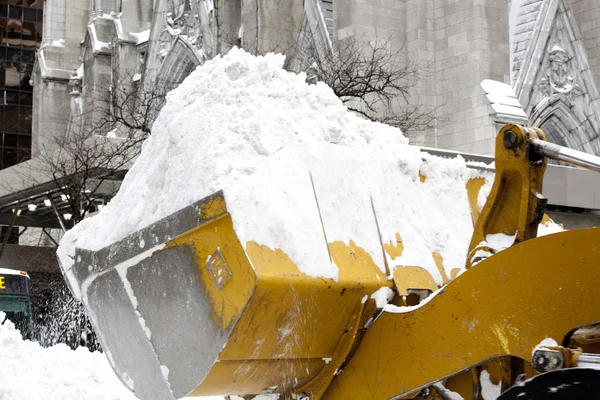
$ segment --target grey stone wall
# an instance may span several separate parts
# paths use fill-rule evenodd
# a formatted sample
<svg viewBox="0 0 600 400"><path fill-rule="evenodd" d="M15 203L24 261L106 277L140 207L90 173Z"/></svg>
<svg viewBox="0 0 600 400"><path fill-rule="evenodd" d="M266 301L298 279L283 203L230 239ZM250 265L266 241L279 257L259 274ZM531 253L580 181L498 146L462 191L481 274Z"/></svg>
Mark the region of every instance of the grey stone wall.
<svg viewBox="0 0 600 400"><path fill-rule="evenodd" d="M66 133L68 122L68 115L70 108L71 97L69 93L68 81L44 80L38 79L34 84L34 109L32 121L32 157L36 157L39 153L40 149L47 148L54 146L56 142L55 138Z"/></svg>
<svg viewBox="0 0 600 400"><path fill-rule="evenodd" d="M509 81L508 5L505 1L491 0L480 1L475 4L469 1L417 0L391 0L374 3L355 0L334 3L335 35L339 41L352 36L366 38L393 38L394 46L403 50L404 58L400 57L399 62L413 61L425 67L414 89L414 95L410 100L411 104L420 106L423 112L436 111L435 128L410 137L414 144L452 149L470 152L492 153L497 127L490 116L489 103L480 87L481 80L492 79L504 82Z"/></svg>
<svg viewBox="0 0 600 400"><path fill-rule="evenodd" d="M342 1L334 1L334 37L338 40L342 40L348 37L353 36L366 37L395 38L398 44L403 43L406 38L405 32L407 0L387 0L372 2L356 0Z"/></svg>
<svg viewBox="0 0 600 400"><path fill-rule="evenodd" d="M241 5L241 20L243 27L242 47L251 52L261 54L271 51L289 53L297 40L302 24L304 13L303 0L260 0L256 2L243 1Z"/></svg>
<svg viewBox="0 0 600 400"><path fill-rule="evenodd" d="M44 32L43 45L38 54L33 80L34 85L32 134L32 157L36 156L42 146L50 146L55 142L54 138L66 134L69 119L71 98L68 83L71 70L76 69L81 64L80 57L81 42L85 35L90 13L90 5L88 1L82 0L47 0L45 5L44 18Z"/></svg>
<svg viewBox="0 0 600 400"><path fill-rule="evenodd" d="M490 79L509 83L508 6L507 1L491 0L483 0L475 3L464 1L449 2L436 0L434 13L435 19L435 45L438 91L436 104L440 109L440 116L435 136L435 147L485 154L492 154L494 149L494 139L497 132L496 127L489 115L489 104L480 86L481 80Z"/></svg>
<svg viewBox="0 0 600 400"><path fill-rule="evenodd" d="M85 0L46 0L44 16L44 41L47 45L44 49L47 60L52 61L49 66L52 68L67 70L75 69L79 66L80 46L81 42L85 35L91 11L90 2ZM57 46L51 45L62 39L64 42L64 46Z"/></svg>
<svg viewBox="0 0 600 400"><path fill-rule="evenodd" d="M436 115L433 129L411 135L413 144L487 154L493 153L498 125L491 114L489 101L480 86L481 81L488 79L510 83L511 52L509 46L509 22L510 2L503 0L383 0L375 1L346 0L333 2L333 40L356 38L363 40L390 40L391 51L401 50L398 64L414 61L423 66L423 71L414 88L410 103L419 105L423 112L433 111ZM198 14L198 26L193 26L193 20L182 16L174 26L170 21L182 6L193 14L199 11L191 3L143 0L97 0L91 4L81 0L47 0L53 11L48 18L46 32L48 41L65 38L65 49L48 46L44 51L48 66L63 71L77 68L82 54L85 67L83 97L88 104L95 85L101 87L109 81L110 65L118 71L118 79L136 70L147 77L146 84L160 75L174 77L178 83L197 65L238 43L251 52L281 51L289 53L298 38L304 16L305 0L215 1L216 8L211 15ZM577 20L590 65L597 79L600 72L600 17L600 3L592 0L571 0L572 11ZM542 7L540 0L521 0L518 15L520 23L513 39L513 62L518 64L528 46L538 23L552 7ZM113 47L108 53L90 51L91 43L85 42L83 52L79 50L81 38L86 37L89 21L94 25L97 36L105 37L111 32ZM139 32L151 28L150 39L143 53L130 32ZM65 89L60 90L54 85L57 95L55 118L64 109ZM54 92L43 93L42 85L36 95L45 107L55 107L49 100ZM109 19L120 14L121 31ZM48 117L37 117L36 127L47 124ZM140 54L146 54L145 64L140 62ZM400 100L394 107L403 107ZM201 36L204 44L197 43ZM112 17L105 15L113 11Z"/></svg>
<svg viewBox="0 0 600 400"><path fill-rule="evenodd" d="M600 1L594 0L570 0L571 8L577 22L585 48L587 52L589 63L593 71L596 82L600 82Z"/></svg>
<svg viewBox="0 0 600 400"><path fill-rule="evenodd" d="M221 1L217 3L216 17L218 26L217 30L218 34L218 52L223 54L230 50L234 46L241 46L240 34L242 14L242 0L233 0L225 2Z"/></svg>
<svg viewBox="0 0 600 400"><path fill-rule="evenodd" d="M88 134L92 129L94 134L106 133L113 127L103 126L103 132L98 131L96 127L101 125L105 121L110 99L108 90L112 83L112 65L111 54L102 53L94 50L92 40L88 34L84 43L83 65L84 72L81 96L83 103L82 109L83 115L83 126L74 126L74 134ZM101 38L108 42L110 37L109 27L105 25L104 30L100 30L102 34Z"/></svg>
<svg viewBox="0 0 600 400"><path fill-rule="evenodd" d="M149 29L152 20L153 12L153 6L154 2L151 0L137 0L133 1L129 0L119 0L117 4L117 13L122 22L122 24L126 29L129 28L136 32L146 29Z"/></svg>
<svg viewBox="0 0 600 400"><path fill-rule="evenodd" d="M435 0L406 0L406 60L412 60L421 64L427 68L422 71L421 79L416 83L414 101L421 106L422 112L435 112L437 102L436 95L436 72L435 33ZM436 131L435 126L432 131L420 133L411 138L413 144L431 147L435 147L436 143L435 139Z"/></svg>
<svg viewBox="0 0 600 400"><path fill-rule="evenodd" d="M246 1L242 1L241 8L241 20L243 33L242 38L242 47L255 51L259 48L260 18L258 10L256 7L254 2Z"/></svg>

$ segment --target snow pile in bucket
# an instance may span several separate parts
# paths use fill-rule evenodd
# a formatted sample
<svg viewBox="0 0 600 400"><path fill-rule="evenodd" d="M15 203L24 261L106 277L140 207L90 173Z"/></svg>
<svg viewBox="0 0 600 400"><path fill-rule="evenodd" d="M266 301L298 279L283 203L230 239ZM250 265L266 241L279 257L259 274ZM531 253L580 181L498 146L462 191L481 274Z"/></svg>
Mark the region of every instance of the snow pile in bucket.
<svg viewBox="0 0 600 400"><path fill-rule="evenodd" d="M8 319L4 324L0 324L0 394L0 399L21 400L53 399L76 400L84 399L91 400L136 400L135 396L121 384L113 372L105 356L101 353L91 353L85 348L80 348L74 351L65 345L61 344L48 348L43 348L37 343L22 339L21 334ZM4 321L5 317L4 313L0 312L0 322Z"/></svg>
<svg viewBox="0 0 600 400"><path fill-rule="evenodd" d="M381 242L395 244L398 233L405 247L402 257L389 260L390 265L417 265L427 268L441 285L442 277L432 258L433 251L442 255L448 276L452 269L463 267L472 230L471 216L465 186L469 173L462 159L443 159L424 154L411 145L398 129L365 120L350 112L325 84L307 85L304 74L295 75L282 69L284 56L271 54L257 58L242 50L234 49L223 57L218 57L195 70L181 85L170 93L139 158L126 177L118 194L98 215L79 224L65 235L58 252L62 267L69 277L76 247L97 250L222 189L241 244L253 241L285 252L304 274L337 279L339 269L330 260L323 232L329 242L351 242L369 252L375 264L384 271Z"/></svg>

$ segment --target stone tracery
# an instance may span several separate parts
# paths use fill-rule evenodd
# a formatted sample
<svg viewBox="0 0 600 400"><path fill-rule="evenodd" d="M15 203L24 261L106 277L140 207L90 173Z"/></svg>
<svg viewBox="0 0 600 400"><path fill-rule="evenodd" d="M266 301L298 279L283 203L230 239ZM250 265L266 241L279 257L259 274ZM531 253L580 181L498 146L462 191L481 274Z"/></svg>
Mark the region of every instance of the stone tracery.
<svg viewBox="0 0 600 400"><path fill-rule="evenodd" d="M211 28L214 9L212 1L200 0L170 0L167 4L168 11L165 14L164 29L159 38L159 55L163 60L177 38L181 38L187 41L195 48L199 51L203 58L206 58L204 54L204 40L203 23L207 25Z"/></svg>
<svg viewBox="0 0 600 400"><path fill-rule="evenodd" d="M560 45L554 45L550 51L546 65L545 74L540 83L540 89L544 95L549 97L557 93L573 96L578 96L582 93L581 88L575 81L573 70L573 57L566 52Z"/></svg>

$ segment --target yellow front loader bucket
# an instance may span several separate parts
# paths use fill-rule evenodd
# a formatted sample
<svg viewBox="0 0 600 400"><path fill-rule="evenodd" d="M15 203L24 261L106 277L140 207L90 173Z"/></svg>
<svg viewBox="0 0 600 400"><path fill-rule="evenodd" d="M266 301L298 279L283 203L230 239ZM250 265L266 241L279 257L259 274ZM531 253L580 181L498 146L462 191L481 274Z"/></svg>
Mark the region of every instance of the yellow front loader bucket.
<svg viewBox="0 0 600 400"><path fill-rule="evenodd" d="M512 355L528 362L533 347L548 335L560 341L576 328L600 320L596 300L600 294L600 246L600 229L570 231L530 240L505 250L472 267L438 292L428 303L416 310L377 308L370 296L383 286L393 285L362 249L341 244L331 253L340 271L338 280L308 277L299 271L283 252L250 242L245 252L235 234L222 194L217 193L96 253L78 249L75 270L93 322L108 357L118 376L142 399L173 399L183 397L234 394L244 395L274 392L286 394L283 398L306 398L291 395L307 393L309 399L387 399L402 396L497 357ZM142 238L148 250L139 249ZM172 232L183 232L170 240Z"/></svg>
<svg viewBox="0 0 600 400"><path fill-rule="evenodd" d="M77 249L77 262L73 270L88 304L88 311L109 359L118 375L139 397L157 399L179 398L185 395L253 394L271 391L284 392L306 385L325 369L332 369L331 377L343 360L335 352L346 354L357 332L367 297L384 285L391 286L386 277L363 250L339 244L332 245L332 256L339 268L339 279L315 278L302 274L284 253L250 242L245 252L236 235L222 193L217 193L170 216L98 252Z"/></svg>

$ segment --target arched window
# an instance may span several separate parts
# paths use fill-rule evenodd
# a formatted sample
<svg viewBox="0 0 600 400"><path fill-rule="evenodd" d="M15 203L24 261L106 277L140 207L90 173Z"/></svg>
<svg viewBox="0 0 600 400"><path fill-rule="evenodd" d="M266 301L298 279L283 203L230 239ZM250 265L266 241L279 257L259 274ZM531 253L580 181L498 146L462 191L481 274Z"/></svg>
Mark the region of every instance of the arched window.
<svg viewBox="0 0 600 400"><path fill-rule="evenodd" d="M556 94L549 98L546 98L535 106L530 118L532 125L540 127L546 134L549 141L564 146L592 154L600 154L600 147L595 139L595 130L587 117L579 108L568 96L561 94Z"/></svg>

